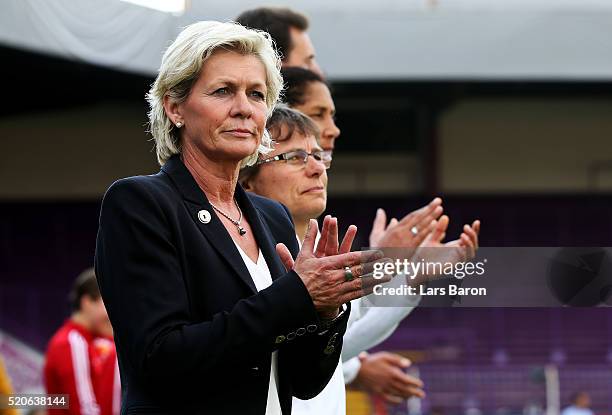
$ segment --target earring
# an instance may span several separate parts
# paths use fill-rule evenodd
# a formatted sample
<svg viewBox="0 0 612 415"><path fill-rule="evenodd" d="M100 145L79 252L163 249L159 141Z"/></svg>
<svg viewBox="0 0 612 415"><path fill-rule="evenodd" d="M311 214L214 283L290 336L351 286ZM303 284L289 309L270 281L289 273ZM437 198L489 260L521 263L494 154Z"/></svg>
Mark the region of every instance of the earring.
<svg viewBox="0 0 612 415"><path fill-rule="evenodd" d="M179 122L175 122L177 123L175 124L177 128L181 128L183 124L182 122L178 121Z"/></svg>

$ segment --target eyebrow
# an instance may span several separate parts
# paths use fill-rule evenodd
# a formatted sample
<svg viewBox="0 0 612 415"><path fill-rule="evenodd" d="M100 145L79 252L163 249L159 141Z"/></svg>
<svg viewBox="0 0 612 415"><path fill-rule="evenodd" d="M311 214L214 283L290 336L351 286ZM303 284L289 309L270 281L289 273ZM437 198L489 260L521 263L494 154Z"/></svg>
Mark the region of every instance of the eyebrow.
<svg viewBox="0 0 612 415"><path fill-rule="evenodd" d="M325 111L329 109L328 107L320 106L316 106L311 109L313 111Z"/></svg>
<svg viewBox="0 0 612 415"><path fill-rule="evenodd" d="M282 152L284 153L301 150L302 151L308 152L306 149L302 148L293 148L293 149ZM317 145L316 147L313 147L311 152L316 151L324 151L321 147Z"/></svg>
<svg viewBox="0 0 612 415"><path fill-rule="evenodd" d="M214 85L218 83L226 84L231 85L236 85L236 81L232 78L220 77L210 82L210 85ZM267 89L267 85L258 81L251 83L249 83L249 87L252 88L254 87L265 88Z"/></svg>
<svg viewBox="0 0 612 415"><path fill-rule="evenodd" d="M335 115L336 111L335 108L331 108L322 106L317 106L313 108L309 111L324 111L331 110L329 111L333 114L331 115Z"/></svg>

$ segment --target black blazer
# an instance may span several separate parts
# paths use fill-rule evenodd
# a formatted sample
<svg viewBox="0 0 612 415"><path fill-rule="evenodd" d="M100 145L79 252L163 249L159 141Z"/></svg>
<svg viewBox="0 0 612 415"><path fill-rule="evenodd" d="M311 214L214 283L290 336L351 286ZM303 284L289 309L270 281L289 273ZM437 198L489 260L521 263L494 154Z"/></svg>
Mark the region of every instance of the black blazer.
<svg viewBox="0 0 612 415"><path fill-rule="evenodd" d="M293 271L287 273L275 250L276 242L284 242L295 257L298 251L294 228L286 208L277 202L245 192L239 185L236 189L236 198L249 222L269 267L274 284L258 293L247 269L230 236L180 158L175 156L166 163L158 174L117 180L108 190L103 199L96 250L95 267L102 296L114 329L122 383L122 414L143 413L174 414L265 414L272 352L278 350L278 391L283 414L291 414L291 396L306 399L314 397L325 387L337 366L348 315L347 311L331 328L325 329L301 280ZM203 223L197 216L202 209L211 213L210 223Z"/></svg>

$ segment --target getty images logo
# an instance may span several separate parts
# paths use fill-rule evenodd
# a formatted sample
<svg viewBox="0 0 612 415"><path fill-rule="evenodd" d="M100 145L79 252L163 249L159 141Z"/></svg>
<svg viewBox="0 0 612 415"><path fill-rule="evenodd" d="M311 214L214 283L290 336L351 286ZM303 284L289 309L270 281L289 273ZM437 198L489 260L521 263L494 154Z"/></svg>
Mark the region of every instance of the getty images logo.
<svg viewBox="0 0 612 415"><path fill-rule="evenodd" d="M589 307L601 305L612 306L612 262L610 254L605 248L561 248L554 254L549 263L547 280L550 289L554 296L564 305L579 307Z"/></svg>

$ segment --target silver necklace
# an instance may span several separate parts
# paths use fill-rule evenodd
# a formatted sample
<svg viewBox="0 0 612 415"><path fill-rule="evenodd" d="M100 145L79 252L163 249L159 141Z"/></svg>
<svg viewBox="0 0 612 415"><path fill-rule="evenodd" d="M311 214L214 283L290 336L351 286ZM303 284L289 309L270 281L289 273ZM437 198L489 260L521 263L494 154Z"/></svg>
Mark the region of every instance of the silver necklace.
<svg viewBox="0 0 612 415"><path fill-rule="evenodd" d="M241 223L243 215L241 210L235 198L234 200L235 204L238 209L239 213L239 219L235 220L228 215L228 214L224 212L209 201L210 205L218 212L226 218L236 226L240 235L240 236L244 236L247 232L241 225Z"/></svg>

